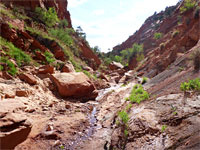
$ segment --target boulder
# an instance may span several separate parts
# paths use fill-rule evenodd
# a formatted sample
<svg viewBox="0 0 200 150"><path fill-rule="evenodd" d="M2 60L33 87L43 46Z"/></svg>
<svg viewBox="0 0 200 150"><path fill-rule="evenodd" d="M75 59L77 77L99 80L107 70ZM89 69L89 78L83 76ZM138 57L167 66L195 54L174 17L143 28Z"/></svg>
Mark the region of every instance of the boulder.
<svg viewBox="0 0 200 150"><path fill-rule="evenodd" d="M126 70L124 69L116 69L118 70L114 70L120 75L123 76L125 74Z"/></svg>
<svg viewBox="0 0 200 150"><path fill-rule="evenodd" d="M13 42L17 40L18 39L17 32L15 29L11 28L10 27L7 23L2 23L0 24L1 28L2 29L0 30L5 32L0 32L1 36L11 42Z"/></svg>
<svg viewBox="0 0 200 150"><path fill-rule="evenodd" d="M109 79L104 73L101 73L100 76L100 78L106 80L108 83Z"/></svg>
<svg viewBox="0 0 200 150"><path fill-rule="evenodd" d="M52 47L55 58L59 60L63 61L67 60L65 59L65 55L61 47L56 43L57 45L54 47ZM54 46L55 41L53 44Z"/></svg>
<svg viewBox="0 0 200 150"><path fill-rule="evenodd" d="M24 81L29 84L32 85L33 85L37 84L37 80L36 79L33 75L25 73L23 73L19 75L20 80Z"/></svg>
<svg viewBox="0 0 200 150"><path fill-rule="evenodd" d="M20 89L16 90L16 96L21 97L28 97L29 93L28 90L23 89Z"/></svg>
<svg viewBox="0 0 200 150"><path fill-rule="evenodd" d="M42 52L49 51L45 46L41 45L39 41L38 41L33 38L32 37L31 43L32 49L40 49Z"/></svg>
<svg viewBox="0 0 200 150"><path fill-rule="evenodd" d="M4 71L2 73L2 78L5 79L10 80L14 78L8 73L9 72Z"/></svg>
<svg viewBox="0 0 200 150"><path fill-rule="evenodd" d="M52 74L54 73L54 67L49 65L44 65L46 66L43 66L38 69L38 73L41 74L49 74L47 73Z"/></svg>
<svg viewBox="0 0 200 150"><path fill-rule="evenodd" d="M15 111L21 109L25 108L24 104L19 101L15 100L3 100L5 101L0 101L0 130L1 128L0 137L1 144L0 145L0 149L4 150L5 149L14 149L15 147L16 146L25 140L29 134L32 126L28 119L23 115Z"/></svg>
<svg viewBox="0 0 200 150"><path fill-rule="evenodd" d="M94 71L91 67L87 66L82 66L83 69L91 73L95 72Z"/></svg>
<svg viewBox="0 0 200 150"><path fill-rule="evenodd" d="M21 49L24 49L25 45L24 44L24 40L22 38L18 38L14 43L14 45L17 45L15 46Z"/></svg>
<svg viewBox="0 0 200 150"><path fill-rule="evenodd" d="M121 63L113 61L113 63L112 61L109 65L109 68L112 70L122 69L124 67Z"/></svg>
<svg viewBox="0 0 200 150"><path fill-rule="evenodd" d="M15 96L12 92L8 91L5 93L5 97L6 99L9 98L15 98Z"/></svg>
<svg viewBox="0 0 200 150"><path fill-rule="evenodd" d="M46 61L46 57L44 56L45 55L40 52L41 51L36 51L35 54L37 59L42 61Z"/></svg>
<svg viewBox="0 0 200 150"><path fill-rule="evenodd" d="M107 81L103 79L103 80L98 79L98 81L97 79L94 83L95 87L99 90L104 89L111 87L109 83L108 81L107 83Z"/></svg>
<svg viewBox="0 0 200 150"><path fill-rule="evenodd" d="M125 73L123 77L119 80L119 83L125 83L129 80L133 79L134 77L133 72L131 71L129 71Z"/></svg>
<svg viewBox="0 0 200 150"><path fill-rule="evenodd" d="M59 73L51 75L50 74L50 78L52 81L57 87L59 94L63 97L72 97L86 99L94 99L96 98L98 94L95 92L95 88L91 81L90 80L84 73L80 72L76 72L72 73Z"/></svg>
<svg viewBox="0 0 200 150"><path fill-rule="evenodd" d="M119 82L121 78L120 76L113 76L113 78L112 76L110 80L112 81L110 82L115 81L116 83L120 83Z"/></svg>
<svg viewBox="0 0 200 150"><path fill-rule="evenodd" d="M137 76L141 77L142 76L144 75L144 72L138 72Z"/></svg>
<svg viewBox="0 0 200 150"><path fill-rule="evenodd" d="M71 62L68 61L63 67L62 66L61 72L72 73L70 72L75 72L74 66L73 66Z"/></svg>

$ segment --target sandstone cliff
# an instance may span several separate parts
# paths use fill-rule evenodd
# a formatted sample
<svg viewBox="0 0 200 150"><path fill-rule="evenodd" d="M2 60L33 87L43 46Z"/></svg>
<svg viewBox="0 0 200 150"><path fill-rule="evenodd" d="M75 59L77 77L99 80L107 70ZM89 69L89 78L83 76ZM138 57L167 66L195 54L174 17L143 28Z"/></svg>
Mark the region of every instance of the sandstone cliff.
<svg viewBox="0 0 200 150"><path fill-rule="evenodd" d="M135 34L131 36L124 42L120 45L114 47L112 53L115 55L119 55L120 51L131 47L135 43L143 44L144 48L144 54L146 59L145 60L138 70L145 72L152 72L147 74L150 77L152 77L166 69L171 63L175 61L178 53L184 53L196 45L198 41L200 36L199 19L199 9L197 5L200 5L197 0L195 7L181 14L180 8L185 4L182 2L178 3L176 6L168 7L163 11L148 18L141 27ZM132 69L136 68L138 64L134 55L129 62L129 68ZM164 36L159 39L155 39L154 36L155 33L160 33Z"/></svg>
<svg viewBox="0 0 200 150"><path fill-rule="evenodd" d="M100 60L94 53L88 45L86 41L79 37L74 31L72 27L71 21L70 14L67 8L68 3L67 0L26 0L13 0L9 1L5 0L0 0L6 6L11 9L20 12L14 12L12 13L5 9L3 14L1 18L1 36L6 39L12 42L16 46L21 49L25 51L31 48L32 50L39 49L44 52L50 50L55 56L55 58L64 61L68 59L72 59L72 57L70 58L64 54L65 48L59 44L54 40L53 40L50 34L50 30L55 30L45 27L49 24L44 24L44 22L39 19L35 12L35 8L38 7L42 8L47 9L54 7L56 11L59 19L61 20L66 19L68 24L67 29L63 29L58 32L61 32L54 36L60 36L60 38L64 37L59 35L64 34L66 38L65 42L69 41L68 50L71 49L72 53L76 53L79 59L81 59L89 64L89 66L95 69L101 64ZM14 14L15 19L7 17L8 13ZM18 13L22 13L24 18L16 19L20 16ZM10 28L9 24L11 24L15 28ZM36 56L42 58L38 52ZM28 42L33 41L32 45ZM24 43L29 43L29 44L25 46ZM58 31L58 22L56 27ZM66 34L70 34L68 38ZM44 36L45 33L49 36ZM23 19L27 17L29 19ZM18 28L18 30L15 29ZM57 38L55 37L53 39ZM34 28L34 33L33 31Z"/></svg>
<svg viewBox="0 0 200 150"><path fill-rule="evenodd" d="M21 6L25 9L27 10L31 10L34 11L36 7L46 8L48 9L49 7L53 7L55 8L60 19L66 19L68 22L68 27L70 27L71 29L72 25L69 10L68 12L67 7L68 3L67 0L8 0L10 1L6 0L1 0L0 2L4 3L8 6L12 7L14 5Z"/></svg>

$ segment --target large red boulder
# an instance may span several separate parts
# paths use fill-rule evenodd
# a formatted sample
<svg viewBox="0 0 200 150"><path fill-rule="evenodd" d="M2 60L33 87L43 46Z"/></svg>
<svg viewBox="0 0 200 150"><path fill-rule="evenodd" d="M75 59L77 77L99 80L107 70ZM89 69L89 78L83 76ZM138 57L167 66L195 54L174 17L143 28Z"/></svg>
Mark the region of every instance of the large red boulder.
<svg viewBox="0 0 200 150"><path fill-rule="evenodd" d="M112 70L123 69L123 65L121 63L113 61L113 63L112 61L109 65L109 68Z"/></svg>
<svg viewBox="0 0 200 150"><path fill-rule="evenodd" d="M49 65L47 65L40 67L38 70L38 74L49 74L47 73L52 74L54 73L54 67Z"/></svg>
<svg viewBox="0 0 200 150"><path fill-rule="evenodd" d="M36 79L33 75L25 73L23 73L19 75L19 78L23 81L24 81L29 84L32 85L33 85L37 84L37 80Z"/></svg>
<svg viewBox="0 0 200 150"><path fill-rule="evenodd" d="M44 54L39 51L37 51L35 52L36 58L36 59L44 61L46 61L46 56L45 58Z"/></svg>
<svg viewBox="0 0 200 150"><path fill-rule="evenodd" d="M53 50L53 53L56 59L63 61L67 60L66 59L65 57L66 57L62 49L62 47L60 47L60 45L54 41L51 45L51 49Z"/></svg>
<svg viewBox="0 0 200 150"><path fill-rule="evenodd" d="M72 73L59 73L51 75L50 74L50 78L52 81L57 87L59 94L63 97L72 97L86 99L94 99L96 98L98 94L95 92L95 88L93 84L90 80L84 73L80 72L76 72Z"/></svg>
<svg viewBox="0 0 200 150"><path fill-rule="evenodd" d="M31 130L32 126L27 117L16 110L21 110L25 108L26 107L22 102L12 99L8 99L10 100L6 100L0 101L0 125L1 132L0 133L0 149L4 150L13 149L19 144L25 140L29 134Z"/></svg>
<svg viewBox="0 0 200 150"><path fill-rule="evenodd" d="M8 27L10 26L6 23L0 23L0 27L2 28L0 28L2 32L0 32L0 35L4 38L11 42L15 42L18 38L17 31L15 29Z"/></svg>

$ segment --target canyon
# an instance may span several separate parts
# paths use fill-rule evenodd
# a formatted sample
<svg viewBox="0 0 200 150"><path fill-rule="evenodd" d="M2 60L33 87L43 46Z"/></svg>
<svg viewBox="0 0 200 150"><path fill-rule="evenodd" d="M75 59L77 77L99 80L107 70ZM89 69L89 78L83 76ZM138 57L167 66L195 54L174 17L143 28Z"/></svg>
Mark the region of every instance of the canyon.
<svg viewBox="0 0 200 150"><path fill-rule="evenodd" d="M70 13L67 8L68 4L67 0L40 0L30 1L0 0L0 7L1 11L0 18L0 89L0 149L5 150L15 149L41 150L53 149L58 150L62 149L67 150L138 150L176 150L200 150L200 88L196 91L190 90L183 91L179 86L196 78L200 87L200 50L200 1L194 0L195 6L186 11L180 12L185 4L184 0L179 2L176 6L168 7L163 11L148 18L137 32L121 44L114 47L110 55L119 56L121 51L132 47L133 43L143 44L143 52L144 58L141 62L137 61L136 55L131 56L127 67L118 62L104 63L105 59L99 56L82 36L72 28ZM133 96L134 88L147 97L142 96L142 101L135 101L140 95ZM156 39L154 33L161 33L163 37ZM50 16L47 20L45 15Z"/></svg>

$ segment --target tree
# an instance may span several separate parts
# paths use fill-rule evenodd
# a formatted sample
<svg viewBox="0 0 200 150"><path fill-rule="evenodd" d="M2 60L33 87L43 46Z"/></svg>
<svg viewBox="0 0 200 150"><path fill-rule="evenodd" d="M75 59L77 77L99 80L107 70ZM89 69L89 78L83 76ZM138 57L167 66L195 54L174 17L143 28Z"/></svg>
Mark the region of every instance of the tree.
<svg viewBox="0 0 200 150"><path fill-rule="evenodd" d="M82 26L78 26L76 30L76 34L77 33L79 37L84 38L82 39L86 40L86 33L84 33L82 28L80 27Z"/></svg>
<svg viewBox="0 0 200 150"><path fill-rule="evenodd" d="M92 49L96 54L100 53L100 48L97 46L96 46L93 48Z"/></svg>

